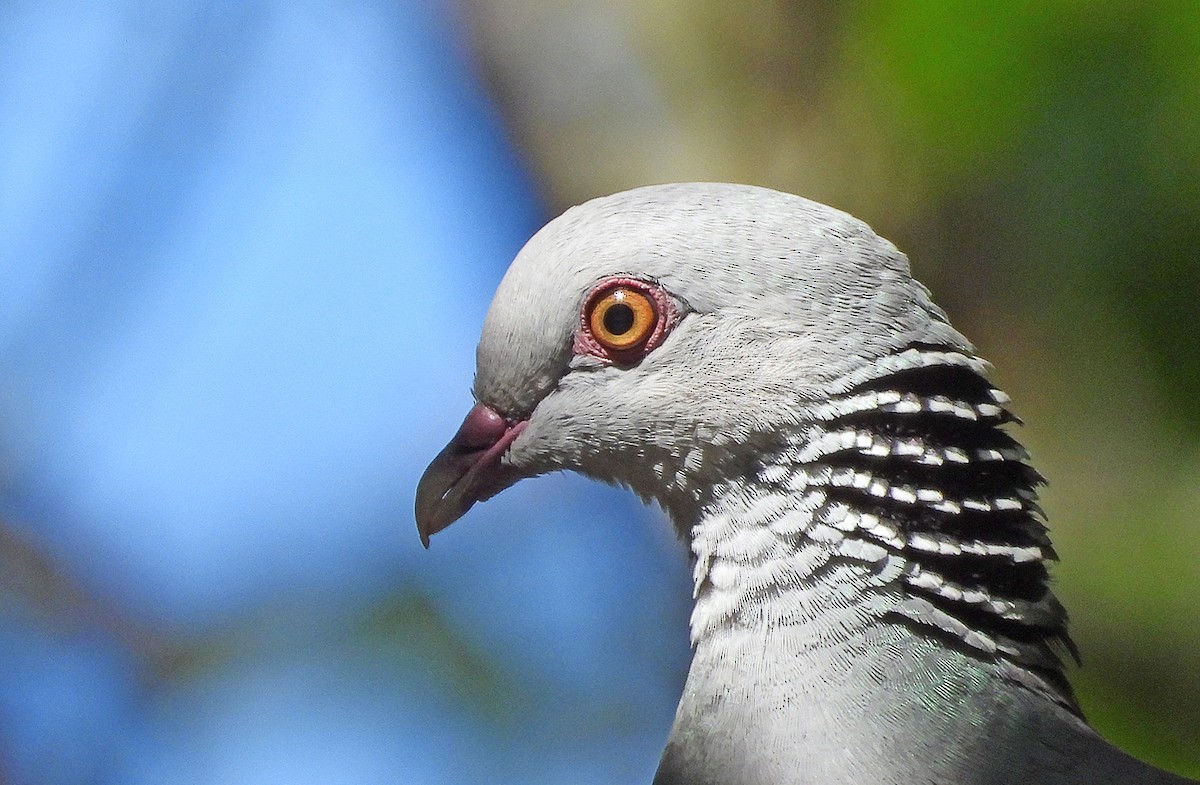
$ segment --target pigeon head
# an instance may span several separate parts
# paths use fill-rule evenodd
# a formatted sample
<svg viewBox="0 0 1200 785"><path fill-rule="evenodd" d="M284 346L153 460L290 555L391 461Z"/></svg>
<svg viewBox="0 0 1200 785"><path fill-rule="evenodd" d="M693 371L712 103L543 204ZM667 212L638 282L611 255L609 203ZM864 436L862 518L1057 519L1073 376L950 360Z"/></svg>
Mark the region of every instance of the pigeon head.
<svg viewBox="0 0 1200 785"><path fill-rule="evenodd" d="M986 365L911 276L906 258L861 221L800 197L743 185L680 184L642 188L587 202L549 223L521 250L495 293L478 347L473 410L418 484L415 513L422 541L523 477L565 469L624 486L662 505L686 539L693 558L692 665L655 783L903 782L1183 782L1136 762L1105 743L1084 723L1064 671L1065 656L1077 657L1063 608L1049 587L1048 564L1056 558L1036 498L1042 479L1006 426L1016 419L986 375Z"/></svg>
<svg viewBox="0 0 1200 785"><path fill-rule="evenodd" d="M799 420L804 405L838 392L837 385L875 359L916 343L970 349L910 273L906 257L862 222L842 212L796 196L757 187L721 184L677 184L645 187L593 200L566 212L539 231L519 253L498 288L487 315L478 349L474 394L477 402L457 435L428 468L418 488L416 513L422 541L461 517L474 502L485 499L522 478L557 470L573 470L659 501L682 529L717 482Z"/></svg>

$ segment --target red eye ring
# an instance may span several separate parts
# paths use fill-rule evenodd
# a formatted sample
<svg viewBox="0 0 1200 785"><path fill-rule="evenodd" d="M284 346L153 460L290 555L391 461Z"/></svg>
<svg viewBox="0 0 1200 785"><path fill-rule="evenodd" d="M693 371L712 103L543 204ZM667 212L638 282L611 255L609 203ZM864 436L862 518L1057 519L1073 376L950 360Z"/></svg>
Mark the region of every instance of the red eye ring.
<svg viewBox="0 0 1200 785"><path fill-rule="evenodd" d="M576 333L574 344L575 353L591 355L612 363L627 365L638 361L662 342L678 319L678 310L672 297L660 287L632 277L614 276L602 280L595 285L587 296L580 314L580 326Z"/></svg>

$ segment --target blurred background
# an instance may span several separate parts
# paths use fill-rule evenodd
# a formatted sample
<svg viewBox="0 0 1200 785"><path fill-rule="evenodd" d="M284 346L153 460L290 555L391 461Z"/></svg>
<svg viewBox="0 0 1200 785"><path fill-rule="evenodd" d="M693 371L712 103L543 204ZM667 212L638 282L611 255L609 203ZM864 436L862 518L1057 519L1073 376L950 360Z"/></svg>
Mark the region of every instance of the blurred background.
<svg viewBox="0 0 1200 785"><path fill-rule="evenodd" d="M988 359L1027 423L1020 433L1051 483L1044 496L1062 563L1055 575L1086 662L1073 676L1088 717L1117 744L1160 765L1200 778L1200 4L1192 2L816 2L812 0L401 0L82 3L8 0L0 11L0 783L649 783L688 662L686 555L658 514L624 494L566 475L526 482L474 510L423 552L411 516L415 480L469 408L474 345L490 295L512 256L539 224L572 203L636 185L673 180L735 180L797 192L857 214L909 253L916 271Z"/></svg>

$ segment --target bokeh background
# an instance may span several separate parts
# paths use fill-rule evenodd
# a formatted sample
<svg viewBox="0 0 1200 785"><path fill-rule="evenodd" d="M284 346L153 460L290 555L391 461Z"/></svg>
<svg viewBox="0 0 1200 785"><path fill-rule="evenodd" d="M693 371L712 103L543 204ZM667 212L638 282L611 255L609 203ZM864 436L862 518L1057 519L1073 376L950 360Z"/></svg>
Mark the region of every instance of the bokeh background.
<svg viewBox="0 0 1200 785"><path fill-rule="evenodd" d="M574 202L640 184L674 180L739 180L801 193L857 214L909 252L918 275L990 360L1028 424L1020 431L1051 483L1044 496L1062 563L1055 574L1086 661L1073 677L1090 719L1119 745L1160 765L1200 778L1200 3L1095 0L828 3L811 0L397 0L83 3L13 0L0 4L0 783L649 783L688 663L686 555L656 511L574 476L528 481L476 509L423 552L410 515L416 478L468 409L473 347L490 294L516 249L546 219Z"/></svg>

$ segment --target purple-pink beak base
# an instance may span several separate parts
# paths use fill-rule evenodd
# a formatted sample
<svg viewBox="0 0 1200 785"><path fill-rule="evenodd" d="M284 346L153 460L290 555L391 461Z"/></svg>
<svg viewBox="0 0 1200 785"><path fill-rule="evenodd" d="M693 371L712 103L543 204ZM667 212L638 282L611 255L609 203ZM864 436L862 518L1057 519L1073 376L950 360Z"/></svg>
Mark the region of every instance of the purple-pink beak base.
<svg viewBox="0 0 1200 785"><path fill-rule="evenodd" d="M416 490L415 511L418 532L423 546L428 548L430 536L446 528L465 514L474 503L491 497L518 481L523 475L501 463L502 456L527 425L526 421L511 423L493 409L483 404L475 404L452 439L438 454L423 473Z"/></svg>

